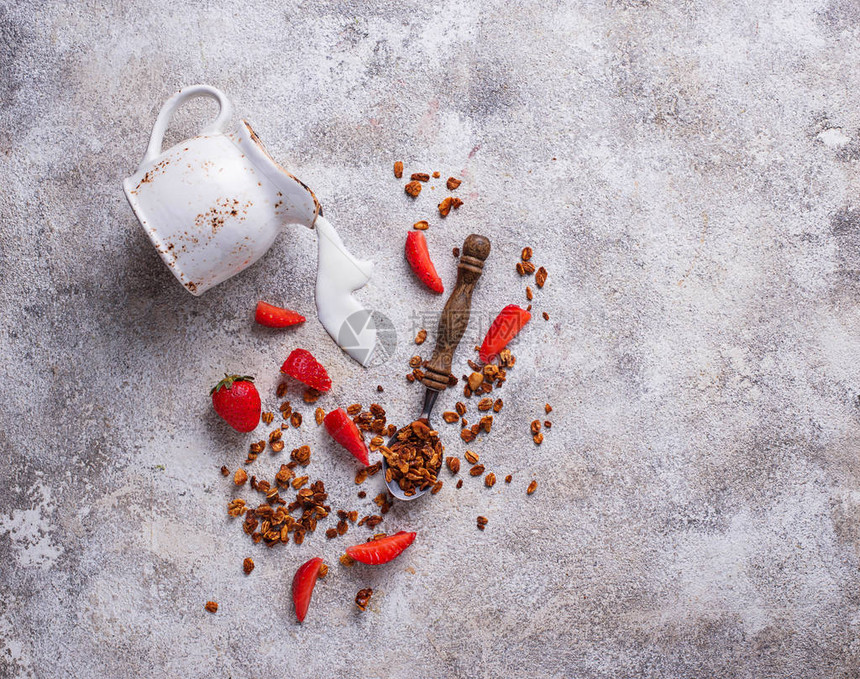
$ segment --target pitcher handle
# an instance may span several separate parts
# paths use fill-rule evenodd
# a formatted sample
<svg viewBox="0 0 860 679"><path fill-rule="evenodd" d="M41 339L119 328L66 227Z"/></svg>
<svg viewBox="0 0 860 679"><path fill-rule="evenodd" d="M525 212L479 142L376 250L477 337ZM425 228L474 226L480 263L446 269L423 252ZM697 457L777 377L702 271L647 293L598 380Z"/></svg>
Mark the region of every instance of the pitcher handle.
<svg viewBox="0 0 860 679"><path fill-rule="evenodd" d="M153 128L148 146L141 166L148 164L161 154L163 138L175 110L185 102L194 98L207 96L217 100L219 107L219 111L215 119L201 131L200 136L222 132L225 125L232 116L232 106L230 102L222 91L214 87L206 85L194 85L179 90L166 101L159 113Z"/></svg>

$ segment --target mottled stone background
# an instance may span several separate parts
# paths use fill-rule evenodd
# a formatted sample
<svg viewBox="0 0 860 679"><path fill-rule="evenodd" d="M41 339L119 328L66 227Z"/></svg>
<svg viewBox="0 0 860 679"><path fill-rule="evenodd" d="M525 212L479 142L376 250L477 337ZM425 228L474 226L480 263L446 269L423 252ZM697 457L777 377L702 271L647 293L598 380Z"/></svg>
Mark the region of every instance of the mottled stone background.
<svg viewBox="0 0 860 679"><path fill-rule="evenodd" d="M477 0L422 2L27 2L0 1L0 473L0 677L860 677L860 408L860 4L855 0L484 2ZM388 514L381 528L418 530L416 545L388 567L343 569L336 561L344 546L369 534L363 527L331 542L319 531L303 544L270 550L252 544L224 510L234 491L217 469L239 466L250 438L230 431L211 413L207 390L225 369L255 374L270 408L282 358L295 346L310 347L330 369L336 385L322 407L380 400L398 424L417 412L421 391L404 380L413 332L433 322L443 303L412 279L402 255L403 234L418 218L430 218L429 244L448 287L456 274L451 249L472 231L490 235L494 245L456 368L461 373L489 318L506 303L525 303L523 282L513 270L520 248L528 243L551 276L534 301L538 314L514 346L519 360L501 394L506 404L491 434L473 446L491 470L515 480L488 490L474 480ZM141 159L156 112L173 90L198 81L220 86L280 159L313 187L354 253L377 261L375 281L359 295L392 318L401 340L390 363L365 371L340 352L314 318L315 236L291 226L261 263L198 299L186 293L162 265L126 203L120 184ZM356 498L353 461L318 429L304 404L305 425L286 437L288 449L306 442L314 448L310 473L325 480L335 507L370 509ZM411 203L390 170L397 158L411 170L462 175L464 207L443 222L433 215L441 183ZM295 566L315 554L333 564L304 625L295 624L288 589ZM259 297L290 305L310 316L302 328L273 333L252 325L251 310ZM192 135L213 109L198 101L178 114L167 142ZM549 401L554 425L540 448L531 443L527 427ZM351 599L367 585L376 591L369 612L359 613ZM281 461L267 453L251 469L271 476ZM452 452L463 453L455 430L443 428ZM250 554L258 568L246 578L240 564ZM209 598L221 603L214 617L202 609ZM490 518L485 533L474 528L478 513ZM524 495L531 477L541 484L534 497Z"/></svg>

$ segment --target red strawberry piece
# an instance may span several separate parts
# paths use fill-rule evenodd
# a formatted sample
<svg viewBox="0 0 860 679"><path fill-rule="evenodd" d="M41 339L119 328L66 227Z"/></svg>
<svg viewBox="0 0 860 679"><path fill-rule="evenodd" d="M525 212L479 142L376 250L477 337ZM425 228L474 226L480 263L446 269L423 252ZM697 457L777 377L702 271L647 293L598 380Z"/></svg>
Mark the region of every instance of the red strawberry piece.
<svg viewBox="0 0 860 679"><path fill-rule="evenodd" d="M321 392L325 392L331 389L331 381L325 369L313 356L309 351L300 348L292 351L281 367L281 371L311 387Z"/></svg>
<svg viewBox="0 0 860 679"><path fill-rule="evenodd" d="M300 623L304 620L310 604L312 593L316 583L323 561L319 556L311 559L299 567L294 576L292 588L293 599L297 618Z"/></svg>
<svg viewBox="0 0 860 679"><path fill-rule="evenodd" d="M305 317L294 311L276 306L263 301L259 301L256 306L255 317L256 322L264 326L274 328L282 328L306 322Z"/></svg>
<svg viewBox="0 0 860 679"><path fill-rule="evenodd" d="M407 259L413 271L421 281L432 291L439 294L444 292L443 284L430 258L428 247L424 234L420 231L410 231L407 235L405 251Z"/></svg>
<svg viewBox="0 0 860 679"><path fill-rule="evenodd" d="M345 448L365 466L369 465L369 453L361 432L344 409L339 408L328 413L324 419L325 426L330 435L341 445Z"/></svg>
<svg viewBox="0 0 860 679"><path fill-rule="evenodd" d="M260 420L261 412L261 402L259 394L253 382L253 377L248 376L227 375L210 391L215 411L232 427L239 432L249 432L256 428Z"/></svg>
<svg viewBox="0 0 860 679"><path fill-rule="evenodd" d="M531 318L531 313L515 305L507 305L499 314L491 325L480 348L479 357L482 362L488 363L497 357L502 350L519 332Z"/></svg>
<svg viewBox="0 0 860 679"><path fill-rule="evenodd" d="M416 532L401 532L376 540L349 547L346 551L347 555L358 561L366 564L377 565L386 563L394 559L410 546L416 537Z"/></svg>

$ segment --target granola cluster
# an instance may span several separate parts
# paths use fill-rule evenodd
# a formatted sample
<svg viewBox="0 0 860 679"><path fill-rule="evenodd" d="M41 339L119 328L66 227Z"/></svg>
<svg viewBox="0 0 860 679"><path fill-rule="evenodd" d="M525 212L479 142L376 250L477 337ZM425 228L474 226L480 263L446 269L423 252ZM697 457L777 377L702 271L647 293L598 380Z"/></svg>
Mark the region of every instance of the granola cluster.
<svg viewBox="0 0 860 679"><path fill-rule="evenodd" d="M438 432L430 428L426 420L417 420L397 432L395 441L390 447L382 446L378 448L387 461L386 482L396 482L406 495L410 496L419 490L425 490L432 487L436 493L441 487L441 483L436 478L443 461L444 447L439 439Z"/></svg>
<svg viewBox="0 0 860 679"><path fill-rule="evenodd" d="M319 479L307 486L308 476L296 477L292 469L286 464L281 466L273 485L265 480L257 480L256 476L251 476L250 485L252 489L265 496L266 501L254 508L247 505L245 500L238 498L231 501L228 505L228 514L233 517L244 516L243 529L251 538L254 543L262 542L270 547L280 543L289 543L291 533L294 544L301 545L307 533L316 530L318 520L326 518L331 511L331 506L325 503L328 498L323 482ZM289 504L281 495L281 491L296 490L295 498ZM298 517L293 514L300 511Z"/></svg>
<svg viewBox="0 0 860 679"><path fill-rule="evenodd" d="M368 605L373 592L372 588L360 589L355 598L355 602L358 607L361 611L366 611Z"/></svg>

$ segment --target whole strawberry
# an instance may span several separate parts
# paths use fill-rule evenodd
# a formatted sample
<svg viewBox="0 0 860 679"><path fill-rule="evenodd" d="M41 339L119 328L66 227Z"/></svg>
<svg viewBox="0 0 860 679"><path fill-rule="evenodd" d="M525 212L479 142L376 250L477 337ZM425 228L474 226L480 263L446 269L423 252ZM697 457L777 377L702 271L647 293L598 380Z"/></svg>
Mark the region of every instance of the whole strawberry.
<svg viewBox="0 0 860 679"><path fill-rule="evenodd" d="M256 428L260 420L261 412L261 400L258 392L253 382L253 377L248 376L227 375L210 391L215 411L232 427L239 432L249 432Z"/></svg>

